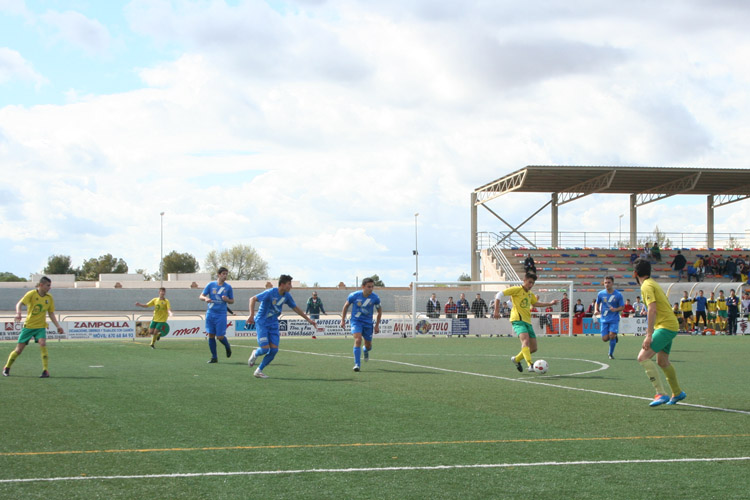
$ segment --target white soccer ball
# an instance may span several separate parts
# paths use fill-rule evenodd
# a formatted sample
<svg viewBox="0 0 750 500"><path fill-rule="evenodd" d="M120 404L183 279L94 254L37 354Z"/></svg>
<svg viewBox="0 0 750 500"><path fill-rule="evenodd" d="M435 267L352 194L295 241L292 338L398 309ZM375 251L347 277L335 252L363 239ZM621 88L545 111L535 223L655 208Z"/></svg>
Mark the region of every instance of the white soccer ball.
<svg viewBox="0 0 750 500"><path fill-rule="evenodd" d="M535 372L540 374L544 374L548 371L549 367L548 363L544 360L541 360L541 359L534 362L533 367Z"/></svg>

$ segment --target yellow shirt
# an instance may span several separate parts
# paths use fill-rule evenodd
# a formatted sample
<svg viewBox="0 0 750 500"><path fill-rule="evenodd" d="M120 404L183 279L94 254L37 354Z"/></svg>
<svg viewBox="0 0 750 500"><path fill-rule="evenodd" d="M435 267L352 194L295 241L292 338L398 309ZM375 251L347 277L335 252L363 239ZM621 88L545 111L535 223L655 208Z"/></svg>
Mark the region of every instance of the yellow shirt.
<svg viewBox="0 0 750 500"><path fill-rule="evenodd" d="M36 289L27 292L20 301L27 306L27 316L23 327L32 329L47 328L46 318L47 312L54 312L55 309L52 295L48 293L42 297Z"/></svg>
<svg viewBox="0 0 750 500"><path fill-rule="evenodd" d="M537 303L538 299L534 294L529 291L527 291L521 286L516 286L514 287L510 287L499 293L496 298L500 298L501 294L505 296L510 296L513 305L510 317L510 321L523 321L531 324L531 314L530 310L533 305Z"/></svg>
<svg viewBox="0 0 750 500"><path fill-rule="evenodd" d="M146 305L148 307L154 306L153 322L167 322L168 316L168 311L172 308L168 299L164 299L162 300L157 297L150 300Z"/></svg>
<svg viewBox="0 0 750 500"><path fill-rule="evenodd" d="M693 299L689 298L682 298L680 301L680 310L684 312L692 312L692 305Z"/></svg>
<svg viewBox="0 0 750 500"><path fill-rule="evenodd" d="M717 300L717 309L720 311L727 311L728 309L725 298L719 297Z"/></svg>
<svg viewBox="0 0 750 500"><path fill-rule="evenodd" d="M708 299L706 308L708 312L716 312L717 310L717 301L714 299Z"/></svg>
<svg viewBox="0 0 750 500"><path fill-rule="evenodd" d="M662 328L674 331L679 331L679 324L671 306L664 292L660 286L655 280L648 278L641 285L641 293L644 303L648 306L655 301L656 305L656 314L654 330Z"/></svg>

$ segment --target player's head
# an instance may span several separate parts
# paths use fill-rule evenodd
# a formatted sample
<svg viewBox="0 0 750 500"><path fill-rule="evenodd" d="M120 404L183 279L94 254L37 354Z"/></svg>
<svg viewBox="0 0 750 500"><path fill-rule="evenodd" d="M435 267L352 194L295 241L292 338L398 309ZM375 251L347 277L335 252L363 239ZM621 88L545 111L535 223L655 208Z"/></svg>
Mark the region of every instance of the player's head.
<svg viewBox="0 0 750 500"><path fill-rule="evenodd" d="M362 279L362 288L365 294L368 295L373 291L374 287L374 279L370 277Z"/></svg>
<svg viewBox="0 0 750 500"><path fill-rule="evenodd" d="M612 293L614 289L614 277L612 276L606 276L604 279L604 284L606 289L608 293Z"/></svg>
<svg viewBox="0 0 750 500"><path fill-rule="evenodd" d="M730 296L734 297L735 295L735 291L734 289L730 289Z"/></svg>
<svg viewBox="0 0 750 500"><path fill-rule="evenodd" d="M525 275L522 287L527 290L527 291L531 289L534 285L537 279L537 275L535 273L531 272L527 272Z"/></svg>
<svg viewBox="0 0 750 500"><path fill-rule="evenodd" d="M629 304L630 304L630 299L626 299L626 303Z"/></svg>
<svg viewBox="0 0 750 500"><path fill-rule="evenodd" d="M704 295L704 291L703 290L699 290L699 296L703 297L702 296Z"/></svg>
<svg viewBox="0 0 750 500"><path fill-rule="evenodd" d="M312 296L313 298L317 298L317 292L313 291L315 292L312 292Z"/></svg>
<svg viewBox="0 0 750 500"><path fill-rule="evenodd" d="M164 297L166 293L166 288L164 287L160 287L159 289L159 293L160 297Z"/></svg>
<svg viewBox="0 0 750 500"><path fill-rule="evenodd" d="M448 299L449 302L453 302L453 298L451 295Z"/></svg>
<svg viewBox="0 0 750 500"><path fill-rule="evenodd" d="M460 299L465 299L465 294L463 293L460 294Z"/></svg>
<svg viewBox="0 0 750 500"><path fill-rule="evenodd" d="M50 290L51 286L51 281L48 277L44 276L40 278L40 279L37 286L38 291L43 293L44 294Z"/></svg>
<svg viewBox="0 0 750 500"><path fill-rule="evenodd" d="M228 275L228 270L227 268L222 266L217 271L217 278L221 281L225 281Z"/></svg>
<svg viewBox="0 0 750 500"><path fill-rule="evenodd" d="M724 292L723 290L719 290L720 297L723 297L724 296Z"/></svg>
<svg viewBox="0 0 750 500"><path fill-rule="evenodd" d="M651 277L651 266L650 262L646 259L642 259L638 258L634 263L634 276L640 281Z"/></svg>
<svg viewBox="0 0 750 500"><path fill-rule="evenodd" d="M683 295L686 299L688 296L688 291L683 291Z"/></svg>
<svg viewBox="0 0 750 500"><path fill-rule="evenodd" d="M715 292L712 291L710 295L712 299L715 297Z"/></svg>

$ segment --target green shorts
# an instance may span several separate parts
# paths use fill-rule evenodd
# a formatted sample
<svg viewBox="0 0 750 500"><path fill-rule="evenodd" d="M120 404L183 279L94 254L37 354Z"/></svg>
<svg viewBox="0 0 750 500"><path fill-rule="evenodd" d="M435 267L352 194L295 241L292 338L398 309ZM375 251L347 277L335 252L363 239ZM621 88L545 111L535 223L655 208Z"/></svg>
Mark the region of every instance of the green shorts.
<svg viewBox="0 0 750 500"><path fill-rule="evenodd" d="M164 336L168 334L170 330L167 322L156 322L152 320L150 323L149 327L150 329L154 329L162 336Z"/></svg>
<svg viewBox="0 0 750 500"><path fill-rule="evenodd" d="M718 313L718 317L726 319L727 317L728 319L728 311L726 310L719 310Z"/></svg>
<svg viewBox="0 0 750 500"><path fill-rule="evenodd" d="M677 332L662 328L655 330L652 337L651 348L654 352L663 352L666 354L670 354L673 339L677 336Z"/></svg>
<svg viewBox="0 0 750 500"><path fill-rule="evenodd" d="M37 340L42 338L46 339L46 328L39 328L35 329L23 328L19 336L18 343L28 343L33 337Z"/></svg>
<svg viewBox="0 0 750 500"><path fill-rule="evenodd" d="M532 324L522 321L513 321L512 326L515 333L519 336L524 333L528 333L530 338L536 338L536 337Z"/></svg>

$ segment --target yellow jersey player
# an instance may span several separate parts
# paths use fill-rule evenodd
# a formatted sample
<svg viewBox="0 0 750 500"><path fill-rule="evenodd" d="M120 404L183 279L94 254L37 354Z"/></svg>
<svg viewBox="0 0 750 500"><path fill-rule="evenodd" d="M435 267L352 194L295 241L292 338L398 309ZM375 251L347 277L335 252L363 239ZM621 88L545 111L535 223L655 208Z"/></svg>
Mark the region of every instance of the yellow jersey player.
<svg viewBox="0 0 750 500"><path fill-rule="evenodd" d="M726 303L726 298L724 294L723 290L719 290L719 296L717 299L717 304L718 324L719 322L718 328L723 331L726 331L727 324L728 318L728 307Z"/></svg>
<svg viewBox="0 0 750 500"><path fill-rule="evenodd" d="M40 378L49 378L48 363L48 353L46 345L46 315L48 314L51 320L56 327L59 334L63 334L64 330L56 319L54 301L49 291L51 287L51 280L44 275L40 280L35 290L28 291L16 305L15 321L19 322L21 318L21 308L24 304L27 309L27 317L15 348L11 353L3 370L3 376L9 376L11 367L30 341L33 337L40 345L43 370Z"/></svg>
<svg viewBox="0 0 750 500"><path fill-rule="evenodd" d="M637 259L634 264L634 276L641 286L641 293L647 308L647 332L637 359L646 372L657 393L650 406L658 406L664 404L673 405L686 398L685 392L680 388L674 367L669 360L672 343L678 332L679 326L666 295L658 283L651 278L651 265L649 261L644 259ZM671 389L673 395L668 397L667 392L656 368L657 364L662 370ZM656 363L652 360L655 355L657 359Z"/></svg>
<svg viewBox="0 0 750 500"><path fill-rule="evenodd" d="M531 354L537 351L537 339L531 321L531 306L547 307L556 305L558 301L554 300L550 302L539 302L535 294L531 293L531 289L534 285L537 278L536 274L528 271L521 286L510 287L502 291L498 292L494 300L494 319L499 318L500 302L503 297L511 297L512 305L510 320L514 331L518 336L521 342L522 349L517 355L510 357L519 372L524 372L520 360L525 360L528 367L528 372L534 372Z"/></svg>
<svg viewBox="0 0 750 500"><path fill-rule="evenodd" d="M146 305L139 302L134 303L136 306L145 308L154 307L154 311L153 318L149 326L149 332L152 336L150 347L155 350L155 342L159 340L162 335L166 335L169 331L169 327L167 321L172 315L171 305L168 299L165 298L166 290L163 286L159 290L159 296L150 300Z"/></svg>

